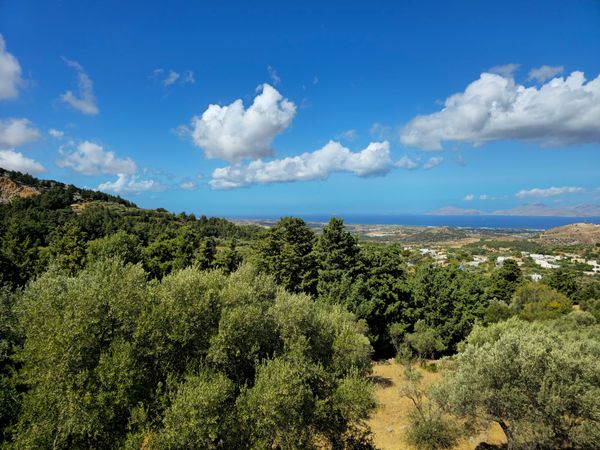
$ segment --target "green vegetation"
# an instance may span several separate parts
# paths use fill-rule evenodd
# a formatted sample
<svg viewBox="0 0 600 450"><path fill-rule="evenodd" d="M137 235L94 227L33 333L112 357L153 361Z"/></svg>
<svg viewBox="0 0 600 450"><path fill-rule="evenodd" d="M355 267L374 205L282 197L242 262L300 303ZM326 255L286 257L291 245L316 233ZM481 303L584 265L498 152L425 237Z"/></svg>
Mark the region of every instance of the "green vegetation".
<svg viewBox="0 0 600 450"><path fill-rule="evenodd" d="M204 272L192 268L175 271L158 282L146 280L148 276L139 265L124 265L117 260L103 260L72 277L52 269L25 288L17 309L25 345L15 355L20 364L19 380L27 388L22 397L21 410L12 429L15 448L117 448L126 446L158 448L310 448L318 439L341 443L347 431L363 422L373 405L369 384L364 380L370 369L370 346L360 323L339 307L313 302L310 298L281 291L271 279L246 266L229 276L218 271Z"/></svg>
<svg viewBox="0 0 600 450"><path fill-rule="evenodd" d="M497 269L491 260L480 268L463 264L477 250L469 246L449 251L447 259L436 259L397 244L363 243L335 217L317 233L299 218L285 217L269 228L236 225L226 220L140 209L122 199L13 173L14 180L37 188L40 194L0 205L0 432L3 449L78 449L301 448L372 449L366 420L375 406L370 378L371 358L419 361L424 368L442 367L444 382L429 395L414 379L414 390L403 393L414 402L407 439L416 448L451 448L462 435L491 420L503 426L510 448L593 448L600 436L600 374L599 358L600 282L568 265L545 272L542 282L531 282L525 275L530 268L507 258ZM433 365L428 360L442 358L447 362Z"/></svg>
<svg viewBox="0 0 600 450"><path fill-rule="evenodd" d="M481 422L496 421L506 433L509 449L539 448L546 449L570 448L585 449L596 448L600 433L600 343L598 326L573 326L573 322L567 323L539 322L529 323L511 319L487 328L477 327L469 337L464 348L455 359L455 368L438 389L435 398L450 411L465 419L471 427Z"/></svg>

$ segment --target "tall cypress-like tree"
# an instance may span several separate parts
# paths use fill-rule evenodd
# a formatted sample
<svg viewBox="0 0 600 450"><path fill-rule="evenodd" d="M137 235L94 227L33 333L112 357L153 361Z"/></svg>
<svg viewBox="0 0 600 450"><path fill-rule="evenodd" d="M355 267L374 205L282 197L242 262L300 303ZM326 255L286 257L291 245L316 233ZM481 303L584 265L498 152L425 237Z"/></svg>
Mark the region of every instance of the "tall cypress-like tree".
<svg viewBox="0 0 600 450"><path fill-rule="evenodd" d="M313 247L315 240L315 235L301 218L283 217L274 226L267 231L265 236L258 244L258 266L275 277L276 282L292 292L302 292L310 294L315 294L316 274L317 265L313 253Z"/></svg>
<svg viewBox="0 0 600 450"><path fill-rule="evenodd" d="M360 250L356 238L344 229L344 223L342 219L332 217L325 227L315 246L315 255L318 266L318 279L317 290L320 297L336 303L344 303L344 296L348 296L352 283L360 272Z"/></svg>

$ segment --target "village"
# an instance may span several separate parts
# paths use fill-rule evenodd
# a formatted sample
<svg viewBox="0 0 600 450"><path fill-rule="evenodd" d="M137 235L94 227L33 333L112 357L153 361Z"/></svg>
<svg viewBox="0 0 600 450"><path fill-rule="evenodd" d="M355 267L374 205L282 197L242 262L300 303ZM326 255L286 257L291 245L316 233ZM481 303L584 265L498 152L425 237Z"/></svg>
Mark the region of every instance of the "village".
<svg viewBox="0 0 600 450"><path fill-rule="evenodd" d="M513 259L531 280L537 282L543 279L542 272L562 268L572 268L583 275L592 276L600 275L600 264L597 259L588 259L578 254L573 253L547 254L522 251L518 254L512 253L510 248L502 248L490 255L473 254L469 260L462 260L454 248L429 248L425 247L417 249L420 256L430 258L437 264L441 266L447 266L451 260L459 260L459 269L464 270L468 267L473 268L489 269L501 267L507 259ZM412 247L404 247L405 251L410 251ZM537 268L545 270L536 271Z"/></svg>

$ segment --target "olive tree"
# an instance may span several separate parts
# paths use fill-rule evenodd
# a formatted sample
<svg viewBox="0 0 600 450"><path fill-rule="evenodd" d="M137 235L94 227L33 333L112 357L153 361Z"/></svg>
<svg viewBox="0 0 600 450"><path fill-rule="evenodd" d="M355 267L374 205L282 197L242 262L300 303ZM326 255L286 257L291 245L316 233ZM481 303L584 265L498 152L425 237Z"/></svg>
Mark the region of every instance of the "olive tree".
<svg viewBox="0 0 600 450"><path fill-rule="evenodd" d="M437 400L470 423L495 421L503 428L510 449L531 448L569 448L591 449L596 447L600 437L600 346L597 326L582 326L572 331L560 331L557 324L547 322L529 323L513 318L486 328L477 326L467 340L463 350L456 358L454 370L436 391Z"/></svg>

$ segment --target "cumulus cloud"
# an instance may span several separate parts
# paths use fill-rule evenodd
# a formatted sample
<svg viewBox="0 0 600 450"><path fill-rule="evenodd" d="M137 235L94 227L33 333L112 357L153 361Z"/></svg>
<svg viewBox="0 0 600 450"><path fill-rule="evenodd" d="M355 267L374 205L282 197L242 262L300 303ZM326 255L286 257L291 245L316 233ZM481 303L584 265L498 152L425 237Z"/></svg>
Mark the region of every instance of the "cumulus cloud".
<svg viewBox="0 0 600 450"><path fill-rule="evenodd" d="M526 87L516 83L513 79L490 73L484 73L463 91L446 99L443 110L427 115L417 116L401 130L401 143L427 150L441 150L443 141L469 143L477 146L486 142L502 140L518 140L534 142L544 146L572 145L600 142L600 76L587 82L583 73L575 71L566 78L555 78L539 87Z"/></svg>
<svg viewBox="0 0 600 450"><path fill-rule="evenodd" d="M125 193L138 194L149 191L157 191L161 190L161 186L153 180L140 180L136 175L132 175L121 173L117 175L117 180L110 182L105 182L100 184L97 189L101 191L119 193L117 194Z"/></svg>
<svg viewBox="0 0 600 450"><path fill-rule="evenodd" d="M389 145L387 141L370 143L366 148L358 152L353 152L338 142L331 141L321 149L296 156L265 162L259 159L251 162L246 165L241 164L215 169L209 184L214 189L230 189L259 184L325 179L333 172L349 172L361 177L383 175L391 169L393 164L390 157Z"/></svg>
<svg viewBox="0 0 600 450"><path fill-rule="evenodd" d="M27 119L18 119L13 118L5 120L0 120L0 149L4 149L18 147L35 141L40 138L40 132L32 126L31 122Z"/></svg>
<svg viewBox="0 0 600 450"><path fill-rule="evenodd" d="M195 83L195 79L194 74L192 70L187 70L183 72L183 74L177 72L171 69L166 70L162 68L158 68L153 71L151 77L156 79L160 81L166 88L178 82L179 85L191 84Z"/></svg>
<svg viewBox="0 0 600 450"><path fill-rule="evenodd" d="M61 100L69 105L73 108L87 115L95 115L99 113L99 111L93 89L93 82L78 62L63 58L67 65L76 71L78 83L78 96L68 89L62 96L61 94Z"/></svg>
<svg viewBox="0 0 600 450"><path fill-rule="evenodd" d="M479 196L479 200L484 201L494 200L497 198L491 195L483 194Z"/></svg>
<svg viewBox="0 0 600 450"><path fill-rule="evenodd" d="M551 197L558 196L566 194L572 194L581 193L585 192L585 189L581 187L552 187L548 188L535 188L528 190L522 190L517 193L516 197L520 198L535 197Z"/></svg>
<svg viewBox="0 0 600 450"><path fill-rule="evenodd" d="M58 151L63 158L56 162L59 167L68 168L78 173L86 175L93 175L114 174L129 175L134 174L137 170L135 162L129 158L117 158L114 152L104 150L102 146L89 141L85 141L78 144L75 150L69 151L62 148Z"/></svg>
<svg viewBox="0 0 600 450"><path fill-rule="evenodd" d="M0 100L16 98L19 93L19 87L23 84L23 80L21 78L21 68L19 62L12 54L7 51L3 36L0 33Z"/></svg>
<svg viewBox="0 0 600 450"><path fill-rule="evenodd" d="M50 136L57 139L61 139L64 135L64 132L60 130L52 128L48 132Z"/></svg>
<svg viewBox="0 0 600 450"><path fill-rule="evenodd" d="M475 197L475 195L473 194L469 194L465 196L464 201L473 201Z"/></svg>
<svg viewBox="0 0 600 450"><path fill-rule="evenodd" d="M423 164L422 169L424 170L428 170L435 167L439 165L443 162L443 157L433 157Z"/></svg>
<svg viewBox="0 0 600 450"><path fill-rule="evenodd" d="M417 168L418 166L418 162L406 155L402 157L397 161L396 166L405 169L412 170Z"/></svg>
<svg viewBox="0 0 600 450"><path fill-rule="evenodd" d="M528 80L535 80L541 83L556 76L557 75L562 74L564 70L564 66L552 66L544 65L538 68L531 69L528 76Z"/></svg>
<svg viewBox="0 0 600 450"><path fill-rule="evenodd" d="M274 88L268 84L263 84L260 88L261 92L256 96L252 104L246 110L242 100L238 99L226 106L221 106L214 104L209 105L202 115L192 118L191 134L195 144L204 150L205 157L213 159L223 159L233 163L246 159L254 159L272 155L272 142L276 135L284 131L291 123L296 113L296 107L294 103L286 99Z"/></svg>
<svg viewBox="0 0 600 450"><path fill-rule="evenodd" d="M26 157L21 153L11 149L7 150L0 150L0 167L8 170L12 170L32 174L45 172L47 170L40 164L32 159Z"/></svg>

